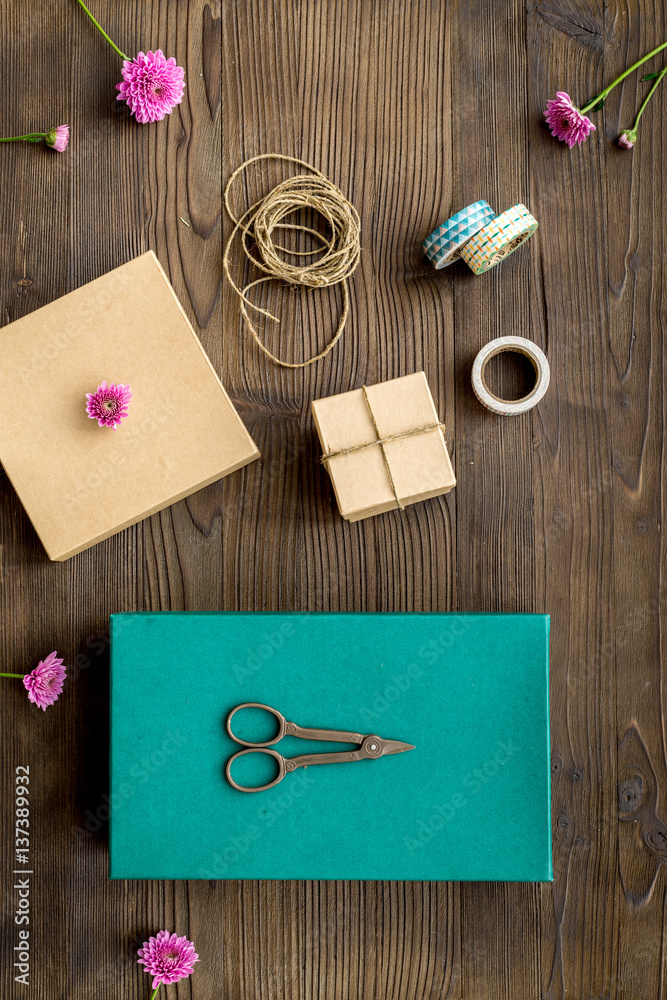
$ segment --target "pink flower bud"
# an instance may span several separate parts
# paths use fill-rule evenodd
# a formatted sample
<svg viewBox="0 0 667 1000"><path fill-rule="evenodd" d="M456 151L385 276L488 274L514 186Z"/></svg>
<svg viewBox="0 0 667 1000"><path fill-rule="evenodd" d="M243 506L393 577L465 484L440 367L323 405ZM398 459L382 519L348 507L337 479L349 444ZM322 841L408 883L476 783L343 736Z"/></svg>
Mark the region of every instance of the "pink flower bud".
<svg viewBox="0 0 667 1000"><path fill-rule="evenodd" d="M47 145L59 152L64 152L69 142L70 134L69 125L62 125L50 130L47 134L45 140Z"/></svg>
<svg viewBox="0 0 667 1000"><path fill-rule="evenodd" d="M622 132L618 139L618 145L624 149L632 149L637 140L637 132L631 129L627 129Z"/></svg>

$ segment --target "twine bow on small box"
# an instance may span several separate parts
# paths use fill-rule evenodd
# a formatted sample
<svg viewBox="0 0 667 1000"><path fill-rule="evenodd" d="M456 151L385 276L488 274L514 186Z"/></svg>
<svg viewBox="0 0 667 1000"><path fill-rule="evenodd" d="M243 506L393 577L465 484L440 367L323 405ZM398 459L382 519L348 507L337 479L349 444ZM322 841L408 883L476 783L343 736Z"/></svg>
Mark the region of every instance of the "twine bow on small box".
<svg viewBox="0 0 667 1000"><path fill-rule="evenodd" d="M400 509L404 511L405 507L398 493L386 450L386 444L398 440L435 430L445 431L445 425L438 421L433 422L383 437L381 436L377 422L368 394L365 384L362 389L371 419L377 436L377 440L330 452L322 456L321 461L329 472L328 465L334 458L355 453L379 445L382 453L394 496Z"/></svg>

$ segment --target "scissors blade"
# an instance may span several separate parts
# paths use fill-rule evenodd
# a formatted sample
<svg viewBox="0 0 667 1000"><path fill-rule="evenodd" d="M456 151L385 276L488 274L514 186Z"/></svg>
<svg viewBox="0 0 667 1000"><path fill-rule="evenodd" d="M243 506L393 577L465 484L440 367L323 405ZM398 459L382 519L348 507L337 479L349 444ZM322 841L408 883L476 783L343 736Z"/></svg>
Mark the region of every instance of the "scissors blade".
<svg viewBox="0 0 667 1000"><path fill-rule="evenodd" d="M402 742L390 740L383 740L383 755L402 753L403 752L415 749L415 746Z"/></svg>

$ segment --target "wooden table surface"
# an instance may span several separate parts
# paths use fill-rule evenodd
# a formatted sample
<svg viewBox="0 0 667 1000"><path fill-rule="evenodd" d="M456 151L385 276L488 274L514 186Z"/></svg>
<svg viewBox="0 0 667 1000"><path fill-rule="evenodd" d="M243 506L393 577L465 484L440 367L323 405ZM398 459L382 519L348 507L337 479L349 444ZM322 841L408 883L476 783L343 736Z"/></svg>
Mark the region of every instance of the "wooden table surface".
<svg viewBox="0 0 667 1000"><path fill-rule="evenodd" d="M0 4L1 135L70 122L73 140L64 156L23 143L0 149L0 320L7 324L150 248L156 251L264 459L63 564L50 564L11 486L0 474L0 648L4 670L25 671L56 646L73 666L64 695L45 715L29 706L19 682L2 681L1 995L39 1000L142 1000L150 994L148 978L135 963L137 944L165 925L193 939L202 958L192 979L160 992L165 998L244 1000L496 1000L662 998L665 994L667 814L662 647L665 378L664 94L648 107L632 154L614 145L647 89L636 74L610 96L586 145L572 151L549 136L541 117L547 99L563 88L580 104L665 37L665 0L441 0L222 0L109 0L92 4L111 35L126 51L161 47L187 69L185 102L162 124L139 126L114 99L120 63L73 0ZM119 882L107 881L108 614L141 609L528 611L550 612L554 884ZM230 226L221 211L221 191L232 170L247 157L271 150L296 155L321 168L356 204L362 220L362 264L352 280L350 321L340 344L324 361L304 371L282 370L261 355L242 326L235 297L222 279L221 254ZM446 426L459 484L447 497L350 525L338 516L310 417L310 400L424 368ZM482 196L498 210L525 201L541 223L534 238L490 274L476 278L462 263L435 273L419 249L425 235L453 211ZM493 417L476 403L469 382L472 359L483 343L506 333L528 336L549 352L552 386L535 411L516 419ZM16 766L30 765L33 862L30 987L14 984L13 791ZM285 334L266 331L268 344L297 359L324 346L338 312L341 290L301 296L273 287L261 294L283 314ZM236 199L262 192L284 172L255 169ZM495 376L507 391L523 374L499 370Z"/></svg>

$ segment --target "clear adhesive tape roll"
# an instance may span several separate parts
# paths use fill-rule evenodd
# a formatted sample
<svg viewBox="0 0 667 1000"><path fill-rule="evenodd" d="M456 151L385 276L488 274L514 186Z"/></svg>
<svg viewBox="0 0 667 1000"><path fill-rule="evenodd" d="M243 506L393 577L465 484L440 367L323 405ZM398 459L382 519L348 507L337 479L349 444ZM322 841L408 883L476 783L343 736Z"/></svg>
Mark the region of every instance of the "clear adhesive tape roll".
<svg viewBox="0 0 667 1000"><path fill-rule="evenodd" d="M461 256L461 247L489 222L497 216L487 202L482 199L462 209L434 230L425 240L422 245L427 257L437 270L450 264Z"/></svg>
<svg viewBox="0 0 667 1000"><path fill-rule="evenodd" d="M512 253L536 231L538 223L525 206L518 204L497 216L476 233L461 249L461 256L476 274L481 274L491 269Z"/></svg>
<svg viewBox="0 0 667 1000"><path fill-rule="evenodd" d="M517 415L525 412L535 406L544 396L548 388L550 380L550 369L546 356L538 346L526 338L515 336L505 336L491 341L481 349L474 361L472 371L472 387L479 401L491 412L502 415ZM511 401L501 399L490 391L484 380L484 372L489 359L503 352L515 352L527 356L535 369L536 379L535 385L529 394L520 399Z"/></svg>

